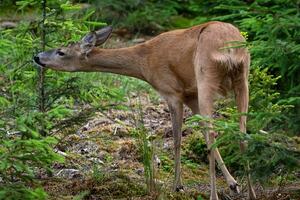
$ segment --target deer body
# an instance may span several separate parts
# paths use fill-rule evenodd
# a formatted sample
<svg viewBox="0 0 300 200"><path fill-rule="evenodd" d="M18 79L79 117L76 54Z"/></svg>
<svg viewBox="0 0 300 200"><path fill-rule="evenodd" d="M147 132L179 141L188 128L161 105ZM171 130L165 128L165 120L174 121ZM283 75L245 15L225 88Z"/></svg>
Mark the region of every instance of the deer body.
<svg viewBox="0 0 300 200"><path fill-rule="evenodd" d="M230 41L245 41L238 29L228 23L216 22L210 22L205 24L199 25L188 29L176 30L164 33L144 43L132 47L116 49L104 49L96 48L95 45L104 42L109 36L111 29L107 28L102 29L98 32L94 32L86 36L80 43L59 49L40 53L34 60L39 64L56 70L67 71L94 71L109 72L138 78L147 82L165 98L169 107L171 115L173 131L175 152L175 175L174 190L180 189L181 185L180 170L180 156L181 130L183 115L183 104L187 105L195 114L200 114L211 118L213 110L213 102L214 98L217 94L226 95L227 92L233 90L236 96L237 105L239 112L247 112L248 106L248 73L250 61L250 57L246 48L227 48ZM210 150L209 156L210 166L211 195L210 199L214 200L218 199L216 191L215 164L216 159L225 177L228 184L232 190L238 192L237 182L230 174L225 166L217 148ZM210 131L204 134L208 149L215 140L215 133ZM240 127L241 131L246 132L246 116L240 117ZM249 183L249 195L250 199L255 199L255 193ZM212 124L202 124L208 126Z"/></svg>

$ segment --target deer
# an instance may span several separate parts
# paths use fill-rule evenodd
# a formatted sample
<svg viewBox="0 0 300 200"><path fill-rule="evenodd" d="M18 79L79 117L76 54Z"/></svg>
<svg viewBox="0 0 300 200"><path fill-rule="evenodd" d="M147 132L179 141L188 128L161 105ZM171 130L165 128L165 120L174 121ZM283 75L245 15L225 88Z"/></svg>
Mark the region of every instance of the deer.
<svg viewBox="0 0 300 200"><path fill-rule="evenodd" d="M238 28L229 23L217 21L213 21L183 29L178 29L162 33L147 41L130 47L111 49L99 48L110 36L112 32L112 26L107 26L87 34L78 42L55 49L39 53L32 59L41 67L59 71L74 72L105 72L128 76L143 80L151 85L166 101L170 111L174 145L175 174L173 188L174 192L183 189L181 175L180 149L182 136L183 110L184 105L191 109L193 114L199 114L204 117L212 118L213 110L213 104L217 96L225 96L229 91L234 93L238 111L242 113L247 113L249 100L248 78L250 62L250 55L246 47L232 48L228 43L232 41L246 42ZM216 161L224 175L231 192L236 193L240 192L238 183L229 172L217 148L212 146L216 139L217 134L210 129L203 132L208 149L210 184L210 200L218 200L216 184ZM248 173L247 177L248 199L255 200L256 196ZM240 131L246 134L246 115L241 115L239 121ZM247 148L247 142L241 141L240 146L241 150ZM211 122L201 122L202 126L212 127ZM249 163L245 170L249 171Z"/></svg>

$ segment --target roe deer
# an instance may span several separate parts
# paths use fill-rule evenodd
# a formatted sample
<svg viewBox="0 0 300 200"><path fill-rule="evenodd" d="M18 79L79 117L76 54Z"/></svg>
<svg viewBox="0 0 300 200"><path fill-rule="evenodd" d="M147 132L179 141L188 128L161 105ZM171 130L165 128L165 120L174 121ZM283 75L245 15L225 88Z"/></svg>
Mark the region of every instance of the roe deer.
<svg viewBox="0 0 300 200"><path fill-rule="evenodd" d="M185 29L176 30L163 33L146 42L128 48L110 49L103 49L95 47L104 43L109 37L112 31L112 27L106 27L86 35L80 42L56 49L40 53L34 57L35 62L41 66L55 70L72 72L77 71L93 72L97 71L114 73L134 77L146 81L166 100L170 110L174 138L175 160L175 173L174 190L178 190L182 187L181 182L180 156L181 132L183 117L183 104L189 107L193 113L208 117L212 117L214 99L217 94L226 95L230 90L234 91L239 112L246 113L248 109L248 74L250 62L250 56L246 48L230 48L228 42L235 41L245 42L238 29L231 24L215 21ZM237 181L231 176L225 165L217 148L211 148L212 143L214 143L216 134L211 131L207 131L204 136L209 149L209 162L211 191L210 200L218 200L216 188L215 161L216 160L224 175L231 191L239 192ZM251 200L256 198L255 193L250 183L250 176L248 176L248 196ZM240 116L240 130L246 134L246 116ZM246 148L246 144L241 141L241 149ZM212 126L206 122L205 126Z"/></svg>

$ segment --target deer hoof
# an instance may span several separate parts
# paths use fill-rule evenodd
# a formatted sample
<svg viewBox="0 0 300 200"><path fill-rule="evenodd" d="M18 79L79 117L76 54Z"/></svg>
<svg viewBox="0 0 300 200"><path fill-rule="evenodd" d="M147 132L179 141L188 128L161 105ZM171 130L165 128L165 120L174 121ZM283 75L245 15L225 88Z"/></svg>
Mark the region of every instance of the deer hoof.
<svg viewBox="0 0 300 200"><path fill-rule="evenodd" d="M235 182L236 183L233 183L229 185L231 195L232 194L239 194L240 193L239 184Z"/></svg>
<svg viewBox="0 0 300 200"><path fill-rule="evenodd" d="M182 185L178 185L180 186L177 186L175 191L178 192L183 192L184 191L184 187Z"/></svg>

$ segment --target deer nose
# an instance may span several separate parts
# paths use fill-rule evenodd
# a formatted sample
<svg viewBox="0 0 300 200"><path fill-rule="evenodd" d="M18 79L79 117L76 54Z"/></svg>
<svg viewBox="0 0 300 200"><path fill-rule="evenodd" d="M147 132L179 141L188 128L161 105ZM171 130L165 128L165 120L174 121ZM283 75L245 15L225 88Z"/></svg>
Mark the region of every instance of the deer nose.
<svg viewBox="0 0 300 200"><path fill-rule="evenodd" d="M39 57L38 56L34 56L34 58L33 58L36 63L39 64L40 60L39 62Z"/></svg>
<svg viewBox="0 0 300 200"><path fill-rule="evenodd" d="M33 58L34 62L40 66L45 67L45 64L41 63L39 56L34 56Z"/></svg>

